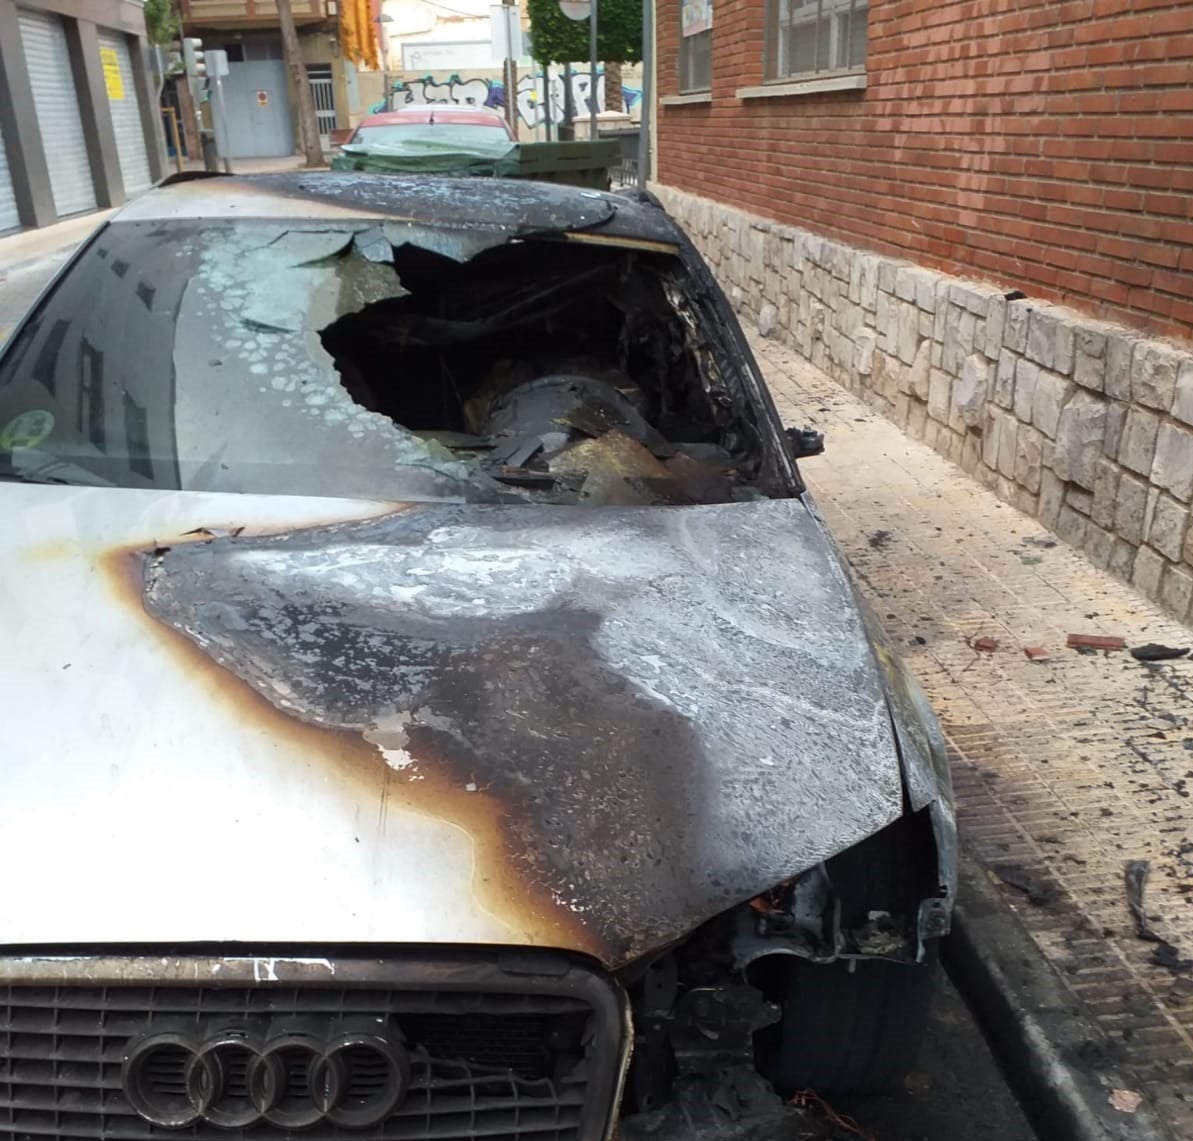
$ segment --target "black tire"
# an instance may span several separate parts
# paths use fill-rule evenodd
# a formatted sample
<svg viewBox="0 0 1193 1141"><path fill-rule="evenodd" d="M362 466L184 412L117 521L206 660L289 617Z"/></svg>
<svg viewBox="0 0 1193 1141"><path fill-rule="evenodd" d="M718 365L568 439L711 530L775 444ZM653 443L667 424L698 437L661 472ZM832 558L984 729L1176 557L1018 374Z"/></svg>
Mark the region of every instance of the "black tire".
<svg viewBox="0 0 1193 1141"><path fill-rule="evenodd" d="M771 1081L781 1093L789 1096L805 1088L824 1093L881 1094L897 1088L915 1063L938 982L938 953L934 942L928 945L923 964L906 964L880 960L858 961L852 973L847 962L821 965L791 959L787 993L772 1062Z"/></svg>

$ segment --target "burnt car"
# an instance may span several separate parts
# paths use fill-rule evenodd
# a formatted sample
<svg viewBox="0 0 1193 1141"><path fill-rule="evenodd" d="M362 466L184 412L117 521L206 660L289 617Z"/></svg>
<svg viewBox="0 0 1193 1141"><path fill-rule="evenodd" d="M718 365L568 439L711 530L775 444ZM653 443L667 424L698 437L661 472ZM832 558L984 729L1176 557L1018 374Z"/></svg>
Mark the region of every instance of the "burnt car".
<svg viewBox="0 0 1193 1141"><path fill-rule="evenodd" d="M955 836L946 752L933 714L863 603L800 477L796 455L726 298L682 232L653 200L542 184L325 173L177 178L138 199L105 224L66 265L0 353L0 590L4 615L0 953L0 1133L20 1138L313 1137L430 1141L764 1136L794 1092L887 1089L912 1065L953 903Z"/></svg>

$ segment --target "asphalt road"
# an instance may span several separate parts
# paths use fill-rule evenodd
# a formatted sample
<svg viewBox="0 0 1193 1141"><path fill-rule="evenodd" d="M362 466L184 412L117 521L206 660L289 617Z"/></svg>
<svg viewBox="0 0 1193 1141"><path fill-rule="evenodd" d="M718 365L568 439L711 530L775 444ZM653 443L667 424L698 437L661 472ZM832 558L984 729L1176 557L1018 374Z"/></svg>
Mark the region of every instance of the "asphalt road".
<svg viewBox="0 0 1193 1141"><path fill-rule="evenodd" d="M1018 1108L965 1005L951 986L946 985L937 1003L920 1062L907 1083L907 1091L895 1096L871 1099L842 1099L828 1106L810 1104L792 1134L792 1141L979 1141L1035 1141L1035 1137ZM7 275L0 264L0 341L4 340L66 254Z"/></svg>
<svg viewBox="0 0 1193 1141"><path fill-rule="evenodd" d="M906 1084L906 1091L890 1097L841 1099L831 1109L854 1120L860 1132L823 1123L820 1132L810 1132L807 1137L837 1141L1035 1141L1035 1136L1010 1092L973 1018L952 985L946 983L937 1001L919 1062Z"/></svg>

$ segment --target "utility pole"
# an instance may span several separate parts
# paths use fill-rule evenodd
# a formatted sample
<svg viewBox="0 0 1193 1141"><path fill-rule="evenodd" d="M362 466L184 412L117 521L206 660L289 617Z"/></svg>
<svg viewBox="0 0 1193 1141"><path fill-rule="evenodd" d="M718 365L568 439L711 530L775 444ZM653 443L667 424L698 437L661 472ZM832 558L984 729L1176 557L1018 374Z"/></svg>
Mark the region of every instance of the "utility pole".
<svg viewBox="0 0 1193 1141"><path fill-rule="evenodd" d="M184 37L180 44L184 67L191 90L203 163L206 170L213 171L219 170L214 131L206 129L202 121L201 104L205 96L209 96L207 59L202 40L197 37Z"/></svg>
<svg viewBox="0 0 1193 1141"><path fill-rule="evenodd" d="M226 51L221 50L208 51L211 100L214 121L220 125L217 134L217 153L222 160L225 172L232 173L228 152L230 141L222 81L229 73ZM223 135L222 148L219 144L219 133Z"/></svg>
<svg viewBox="0 0 1193 1141"><path fill-rule="evenodd" d="M572 83L573 75L571 64L567 62L564 66L563 81L564 88L563 111L563 119L557 130L558 141L572 141L575 137L575 108L574 95Z"/></svg>
<svg viewBox="0 0 1193 1141"><path fill-rule="evenodd" d="M598 80L597 67L598 45L598 0L591 0L590 19L590 123L589 137L594 142L598 136Z"/></svg>
<svg viewBox="0 0 1193 1141"><path fill-rule="evenodd" d="M296 92L298 113L299 137L308 168L321 167L324 159L311 88L302 58L290 0L276 0L276 4L281 32L284 60Z"/></svg>
<svg viewBox="0 0 1193 1141"><path fill-rule="evenodd" d="M384 111L388 112L392 109L391 104L391 89L389 73L389 47L388 34L385 25L394 21L390 15L382 13L375 21L378 27L378 45L381 55L384 97Z"/></svg>
<svg viewBox="0 0 1193 1141"><path fill-rule="evenodd" d="M588 20L590 36L590 132L592 139L596 139L596 93L597 15L596 0L558 0L561 12L567 18L575 21ZM570 140L575 138L576 109L573 96L571 63L566 63L564 69L564 121L559 128L559 140Z"/></svg>
<svg viewBox="0 0 1193 1141"><path fill-rule="evenodd" d="M639 131L639 145L637 167L637 189L640 195L644 195L650 174L650 161L651 157L650 138L654 93L654 33L653 4L643 3L643 44L642 61L643 75L642 104Z"/></svg>
<svg viewBox="0 0 1193 1141"><path fill-rule="evenodd" d="M520 41L520 24L515 28L515 24L520 15L520 9L514 8L515 0L502 0L502 14L504 25L505 58L503 62L503 85L505 89L505 116L510 128L516 132L517 128L517 64L515 56L516 41Z"/></svg>
<svg viewBox="0 0 1193 1141"><path fill-rule="evenodd" d="M551 65L549 61L543 61L541 65L543 77L543 102L545 137L545 141L551 142L552 109L551 104L551 78L550 69Z"/></svg>

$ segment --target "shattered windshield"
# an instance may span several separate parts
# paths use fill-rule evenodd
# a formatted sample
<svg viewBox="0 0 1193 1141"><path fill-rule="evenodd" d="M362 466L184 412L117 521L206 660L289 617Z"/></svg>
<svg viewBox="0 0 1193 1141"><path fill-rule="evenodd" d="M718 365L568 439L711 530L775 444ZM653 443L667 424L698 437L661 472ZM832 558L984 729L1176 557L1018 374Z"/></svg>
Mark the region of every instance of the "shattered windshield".
<svg viewBox="0 0 1193 1141"><path fill-rule="evenodd" d="M26 424L19 447L0 453L0 463L25 477L209 491L251 491L396 497L453 495L468 472L447 450L356 404L343 386L318 332L341 314L404 292L391 265L365 255L372 240L389 249L383 235L364 226L298 226L266 222L226 225L131 223L114 225L103 233L16 342L0 369L0 425Z"/></svg>
<svg viewBox="0 0 1193 1141"><path fill-rule="evenodd" d="M670 255L562 241L514 241L500 229L420 228L409 222L350 218L330 221L125 221L104 229L0 357L0 478L81 484L402 500L533 501L584 503L705 502L758 497L766 431L758 409L725 385L726 358L709 336L706 316L684 292L679 261Z"/></svg>

